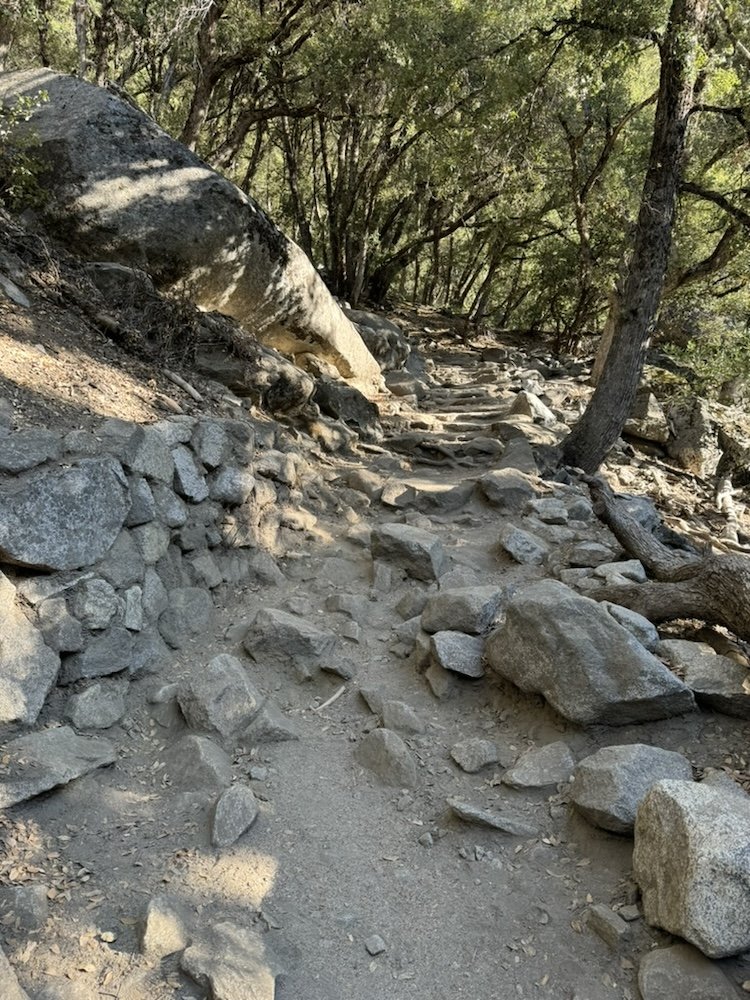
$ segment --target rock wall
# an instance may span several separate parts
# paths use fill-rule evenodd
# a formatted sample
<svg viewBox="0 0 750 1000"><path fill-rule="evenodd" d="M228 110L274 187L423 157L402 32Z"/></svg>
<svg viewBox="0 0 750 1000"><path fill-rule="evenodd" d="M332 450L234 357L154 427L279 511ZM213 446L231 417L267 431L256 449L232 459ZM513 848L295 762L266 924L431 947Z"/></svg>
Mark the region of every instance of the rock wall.
<svg viewBox="0 0 750 1000"><path fill-rule="evenodd" d="M250 198L163 131L143 113L103 89L50 70L40 69L0 74L0 101L11 102L19 95L34 96L43 89L50 99L34 113L31 125L41 144L40 153L47 167L43 184L49 196L43 208L45 221L58 236L91 260L109 260L144 269L161 288L184 286L199 307L232 316L265 343L290 355L312 351L327 360L364 392L371 393L380 387L380 370L351 321L346 318L308 258L294 242L288 239Z"/></svg>
<svg viewBox="0 0 750 1000"><path fill-rule="evenodd" d="M22 430L0 434L0 699L0 723L34 724L53 685L78 685L68 701L67 714L80 729L110 726L121 717L129 679L158 669L169 654L212 627L215 600L227 588L250 581L277 582L281 576L272 554L284 532L312 527L316 518L301 506L300 482L313 479L305 458L277 448L285 432L276 425L257 421L177 416L146 427L110 418L94 433L76 430L64 435L48 430Z"/></svg>

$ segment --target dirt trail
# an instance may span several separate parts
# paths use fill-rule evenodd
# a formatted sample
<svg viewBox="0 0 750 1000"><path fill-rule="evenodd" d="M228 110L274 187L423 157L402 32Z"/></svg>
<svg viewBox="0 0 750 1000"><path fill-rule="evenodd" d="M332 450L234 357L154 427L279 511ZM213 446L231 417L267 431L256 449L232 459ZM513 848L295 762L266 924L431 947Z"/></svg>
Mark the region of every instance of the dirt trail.
<svg viewBox="0 0 750 1000"><path fill-rule="evenodd" d="M298 543L281 562L284 584L239 590L221 611L215 633L177 653L169 673L134 683L126 721L106 733L118 745L118 763L8 812L3 820L4 882L48 886L50 917L42 931L30 933L8 921L3 929L8 956L31 997L48 1000L204 998L207 994L179 971L177 955L155 963L140 954L139 925L149 899L165 892L189 907L198 928L225 919L261 930L284 971L277 984L277 1000L509 1000L516 997L587 1000L638 997L635 978L639 956L667 938L636 920L626 945L615 951L583 925L588 904L634 902L634 886L628 881L633 841L595 830L567 808L564 790L515 791L498 783L501 767L467 775L454 764L448 752L458 740L473 736L493 739L508 756L563 738L577 760L605 744L642 742L682 751L696 767L715 766L745 749L746 723L707 713L647 725L585 730L569 725L541 702L495 680L458 681L451 697L438 701L391 631L403 622L398 602L431 588L414 580L376 577L362 530L405 517L403 510L361 500L358 526L336 513L319 513L315 530L297 533ZM188 730L173 703L153 704L154 691L188 676L223 651L242 658L260 691L273 696L300 731L300 739L236 752L234 777L249 781L262 805L258 821L233 847L219 851L210 846L208 817L219 790L181 772L168 750ZM462 366L459 355L434 370L434 389L396 433L417 430L454 456L419 448L426 463L412 467L388 447L371 453L373 469L390 479L445 486L473 480L497 463L490 445L481 450L482 431L506 412L495 366ZM326 610L326 599L338 594L361 597L357 639L343 638L353 677L323 674L308 684L248 659L237 639L240 625L264 607L284 609L353 636L350 616ZM457 510L405 516L439 535L452 560L448 580L455 585L495 584L507 590L544 575L542 568L517 565L497 550L498 514L472 498ZM409 792L384 785L354 758L356 744L380 723L358 692L373 684L412 707L425 724L425 733L404 737L418 761L419 784ZM459 796L481 805L508 805L540 829L527 839L463 823L449 814L448 796ZM721 963L735 983L748 978L748 970L738 961ZM331 481L357 464L337 459L326 472ZM381 936L386 950L372 957L364 945L373 934ZM344 685L344 692L326 708L319 708Z"/></svg>

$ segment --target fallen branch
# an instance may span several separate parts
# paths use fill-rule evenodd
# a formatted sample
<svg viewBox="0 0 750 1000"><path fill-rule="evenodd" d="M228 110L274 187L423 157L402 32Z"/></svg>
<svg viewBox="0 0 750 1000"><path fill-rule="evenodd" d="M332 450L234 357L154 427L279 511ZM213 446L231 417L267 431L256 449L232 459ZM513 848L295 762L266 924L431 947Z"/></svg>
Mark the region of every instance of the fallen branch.
<svg viewBox="0 0 750 1000"><path fill-rule="evenodd" d="M333 704L336 700L342 696L346 689L346 685L342 685L330 698L317 707L313 708L313 711L319 712Z"/></svg>
<svg viewBox="0 0 750 1000"><path fill-rule="evenodd" d="M203 402L203 396L189 383L179 375L167 369L164 369L165 376L189 395L193 399L197 402Z"/></svg>

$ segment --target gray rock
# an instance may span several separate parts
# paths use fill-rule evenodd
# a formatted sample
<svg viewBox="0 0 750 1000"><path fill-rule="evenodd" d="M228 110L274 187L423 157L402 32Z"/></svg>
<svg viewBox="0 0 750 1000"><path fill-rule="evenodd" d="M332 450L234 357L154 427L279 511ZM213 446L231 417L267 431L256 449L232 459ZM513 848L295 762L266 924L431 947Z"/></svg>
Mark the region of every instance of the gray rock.
<svg viewBox="0 0 750 1000"><path fill-rule="evenodd" d="M152 488L157 519L169 528L178 528L186 523L188 516L188 511L185 503L170 487L155 483Z"/></svg>
<svg viewBox="0 0 750 1000"><path fill-rule="evenodd" d="M23 308L32 308L32 303L26 295L21 290L7 275L0 273L0 292L12 302L17 305Z"/></svg>
<svg viewBox="0 0 750 1000"><path fill-rule="evenodd" d="M100 767L114 763L116 756L114 748L110 742L101 738L78 737L69 727L57 727L17 738L5 744L4 753L9 759L6 774L0 788L0 808L6 808L67 783Z"/></svg>
<svg viewBox="0 0 750 1000"><path fill-rule="evenodd" d="M503 595L502 589L491 586L484 586L457 588L452 590L444 590L428 598L422 613L421 626L426 632L431 633L447 630L479 635L487 631L494 619L500 607Z"/></svg>
<svg viewBox="0 0 750 1000"><path fill-rule="evenodd" d="M716 712L744 719L750 719L750 673L747 668L728 657L718 654L707 644L682 640L665 640L658 645L657 653L680 671L685 683L694 693L699 704Z"/></svg>
<svg viewBox="0 0 750 1000"><path fill-rule="evenodd" d="M507 467L495 470L481 477L478 482L479 488L489 503L501 510L510 511L520 511L524 509L529 501L537 495L538 491L532 479L515 467Z"/></svg>
<svg viewBox="0 0 750 1000"><path fill-rule="evenodd" d="M20 722L30 726L36 721L46 698L58 675L60 660L56 652L45 644L42 633L32 625L21 609L14 586L4 574L0 573L0 722Z"/></svg>
<svg viewBox="0 0 750 1000"><path fill-rule="evenodd" d="M215 421L203 421L197 424L191 439L191 444L199 461L209 469L215 469L224 463L230 455L231 449L230 439L221 424Z"/></svg>
<svg viewBox="0 0 750 1000"><path fill-rule="evenodd" d="M155 569L148 566L145 571L142 592L142 606L145 619L151 622L156 621L161 613L168 607L168 593Z"/></svg>
<svg viewBox="0 0 750 1000"><path fill-rule="evenodd" d="M641 889L644 915L647 922L686 939L711 958L721 958L750 950L750 853L748 849L748 831L750 827L750 797L726 795L722 788L680 781L662 780L653 785L640 804L636 818L633 875Z"/></svg>
<svg viewBox="0 0 750 1000"><path fill-rule="evenodd" d="M153 521L156 516L156 502L151 488L147 480L139 475L131 478L130 487L131 506L125 522L126 527L133 527Z"/></svg>
<svg viewBox="0 0 750 1000"><path fill-rule="evenodd" d="M194 574L196 583L209 589L213 589L221 585L224 580L224 575L212 553L204 552L200 554L193 554L186 558L186 563L191 566Z"/></svg>
<svg viewBox="0 0 750 1000"><path fill-rule="evenodd" d="M29 1000L28 994L22 989L10 964L2 949L0 949L0 994L4 1000Z"/></svg>
<svg viewBox="0 0 750 1000"><path fill-rule="evenodd" d="M158 618L158 629L163 638L172 648L179 649L183 647L190 641L206 634L212 627L215 613L211 596L203 589L192 587L170 589L168 596L169 606Z"/></svg>
<svg viewBox="0 0 750 1000"><path fill-rule="evenodd" d="M157 422L151 426L158 432L171 450L178 444L188 444L191 440L197 424L196 418L185 414L181 414Z"/></svg>
<svg viewBox="0 0 750 1000"><path fill-rule="evenodd" d="M364 944L368 954L374 957L383 953L388 949L381 935L373 934L365 940Z"/></svg>
<svg viewBox="0 0 750 1000"><path fill-rule="evenodd" d="M594 568L592 576L601 578L608 582L612 578L623 579L638 583L642 583L646 582L647 577L645 569L639 560L632 559L622 561L603 563Z"/></svg>
<svg viewBox="0 0 750 1000"><path fill-rule="evenodd" d="M73 604L73 610L76 616L86 628L93 630L107 629L118 609L118 601L115 589L105 580L97 577L82 581L75 593Z"/></svg>
<svg viewBox="0 0 750 1000"><path fill-rule="evenodd" d="M154 959L160 959L184 950L190 942L191 937L189 916L186 909L178 900L166 895L158 895L149 900L143 923L141 934L141 949L143 954Z"/></svg>
<svg viewBox="0 0 750 1000"><path fill-rule="evenodd" d="M660 642L658 631L650 621L638 613L619 605L604 600L601 604L617 622L625 628L650 652L655 652Z"/></svg>
<svg viewBox="0 0 750 1000"><path fill-rule="evenodd" d="M190 574L184 565L182 553L176 545L170 545L166 554L154 567L165 588L169 591L190 586L192 582Z"/></svg>
<svg viewBox="0 0 750 1000"><path fill-rule="evenodd" d="M0 496L0 557L5 561L35 568L51 570L70 570L93 565L109 550L121 530L130 505L130 501L121 466L110 459L82 460L78 466L61 470L32 472L22 481L4 487Z"/></svg>
<svg viewBox="0 0 750 1000"><path fill-rule="evenodd" d="M204 989L210 989L211 1000L274 1000L276 995L275 980L280 971L275 959L270 954L264 940L257 932L226 922L213 925L205 934L193 942L181 957L181 968Z"/></svg>
<svg viewBox="0 0 750 1000"><path fill-rule="evenodd" d="M148 629L141 632L133 637L132 653L128 669L131 679L147 674L158 673L170 659L171 655L169 650L161 638L155 631Z"/></svg>
<svg viewBox="0 0 750 1000"><path fill-rule="evenodd" d="M424 733L427 726L410 705L398 700L385 700L382 704L381 715L384 727L394 731L415 734Z"/></svg>
<svg viewBox="0 0 750 1000"><path fill-rule="evenodd" d="M430 648L433 661L444 669L471 678L481 678L484 674L483 659L484 641L482 637L466 635L462 632L446 630L435 633L430 639Z"/></svg>
<svg viewBox="0 0 750 1000"><path fill-rule="evenodd" d="M512 763L493 741L479 738L468 738L455 744L450 751L451 757L462 770L468 773L475 773L487 766L501 763L505 768Z"/></svg>
<svg viewBox="0 0 750 1000"><path fill-rule="evenodd" d="M624 428L624 433L643 440L663 444L667 442L670 436L670 427L664 410L656 397L650 392L638 393L632 413L626 422Z"/></svg>
<svg viewBox="0 0 750 1000"><path fill-rule="evenodd" d="M244 745L250 745L290 741L299 739L299 732L295 725L272 700L267 699L245 732L243 738Z"/></svg>
<svg viewBox="0 0 750 1000"><path fill-rule="evenodd" d="M586 922L589 927L612 948L616 948L631 936L631 930L627 922L609 907L603 904L594 904L586 912Z"/></svg>
<svg viewBox="0 0 750 1000"><path fill-rule="evenodd" d="M238 659L228 654L221 654L212 659L203 670L192 672L179 688L178 701L185 718L191 728L217 735L223 740L231 741L238 737L246 730L261 708L263 697L249 680L246 670Z"/></svg>
<svg viewBox="0 0 750 1000"><path fill-rule="evenodd" d="M733 985L716 964L708 960L696 949L686 944L678 944L648 952L641 960L638 971L638 985L643 1000L736 1000L737 994Z"/></svg>
<svg viewBox="0 0 750 1000"><path fill-rule="evenodd" d="M205 477L198 467L191 451L187 447L179 445L171 452L174 460L174 489L180 496L193 503L198 503L209 497L209 489Z"/></svg>
<svg viewBox="0 0 750 1000"><path fill-rule="evenodd" d="M4 918L12 916L12 928L29 932L33 932L43 929L49 917L48 892L48 887L44 885L14 885L0 888L0 912ZM8 926L6 919L3 925ZM0 975L0 985L3 979Z"/></svg>
<svg viewBox="0 0 750 1000"><path fill-rule="evenodd" d="M116 589L125 589L131 586L142 582L145 570L145 562L131 530L123 530L115 540L105 558L98 567L98 572ZM147 525L143 527L151 529L152 525ZM144 529L133 529L137 532Z"/></svg>
<svg viewBox="0 0 750 1000"><path fill-rule="evenodd" d="M82 679L100 677L130 669L133 657L134 639L130 632L119 626L114 626L101 635L93 639L83 652L72 654L64 659L60 677L60 684L69 684Z"/></svg>
<svg viewBox="0 0 750 1000"><path fill-rule="evenodd" d="M386 700L385 689L381 687L374 687L366 686L360 688L359 693L369 709L374 714L382 717L383 706Z"/></svg>
<svg viewBox="0 0 750 1000"><path fill-rule="evenodd" d="M458 675L445 669L437 663L431 662L425 671L424 676L434 696L439 700L446 700L454 696L458 690Z"/></svg>
<svg viewBox="0 0 750 1000"><path fill-rule="evenodd" d="M37 611L39 628L47 645L56 652L78 652L84 647L84 639L80 622L71 616L67 608L66 600L62 597L48 599L39 605Z"/></svg>
<svg viewBox="0 0 750 1000"><path fill-rule="evenodd" d="M527 390L521 390L516 396L508 412L512 414L527 415L535 421L551 427L555 426L558 421L552 412L539 398L535 393Z"/></svg>
<svg viewBox="0 0 750 1000"><path fill-rule="evenodd" d="M616 554L612 548L597 542L585 541L577 544L571 551L569 555L569 562L571 566L592 568L615 561Z"/></svg>
<svg viewBox="0 0 750 1000"><path fill-rule="evenodd" d="M529 504L529 511L545 524L558 525L568 524L569 516L568 510L563 502L558 499L546 497L532 499Z"/></svg>
<svg viewBox="0 0 750 1000"><path fill-rule="evenodd" d="M147 565L155 565L166 553L169 547L171 534L169 529L158 522L152 522L140 525L132 529L132 535L144 562Z"/></svg>
<svg viewBox="0 0 750 1000"><path fill-rule="evenodd" d="M532 749L524 753L518 760L503 776L503 783L515 788L540 788L567 782L573 772L575 761L566 743L558 741L539 748Z"/></svg>
<svg viewBox="0 0 750 1000"><path fill-rule="evenodd" d="M673 428L673 435L668 444L668 454L682 466L702 478L710 478L716 471L723 451L719 445L717 424L711 413L709 405L704 399L696 397L685 403L672 408L670 412L670 418Z"/></svg>
<svg viewBox="0 0 750 1000"><path fill-rule="evenodd" d="M541 693L560 714L582 724L604 723L618 725L664 718L691 710L695 701L688 688L594 601L579 595L557 581L547 580L532 585L516 597L508 607L504 625L491 634L485 646L485 657L492 669L525 691Z"/></svg>
<svg viewBox="0 0 750 1000"><path fill-rule="evenodd" d="M65 716L77 730L109 728L121 720L125 714L126 708L125 698L129 685L127 681L114 680L95 683L84 691L70 696L66 705Z"/></svg>
<svg viewBox="0 0 750 1000"><path fill-rule="evenodd" d="M174 473L174 462L169 446L159 431L154 427L137 427L125 446L122 457L123 463L135 473L139 473L163 484L170 484Z"/></svg>
<svg viewBox="0 0 750 1000"><path fill-rule="evenodd" d="M215 805L211 829L211 842L216 847L223 848L231 846L253 825L259 815L259 805L251 789L246 786L235 784L221 794Z"/></svg>
<svg viewBox="0 0 750 1000"><path fill-rule="evenodd" d="M539 476L539 469L530 443L522 436L508 441L505 447L501 458L497 465L497 470L513 469L528 476L535 477Z"/></svg>
<svg viewBox="0 0 750 1000"><path fill-rule="evenodd" d="M210 495L211 499L230 506L242 504L252 495L255 487L255 478L247 470L231 466L222 468L213 478L210 484Z"/></svg>
<svg viewBox="0 0 750 1000"><path fill-rule="evenodd" d="M82 582L91 578L93 573L63 573L40 576L32 576L17 580L17 592L30 605L35 606L48 599L67 594Z"/></svg>
<svg viewBox="0 0 750 1000"><path fill-rule="evenodd" d="M410 525L393 523L383 525L374 529L371 536L371 550L373 558L393 563L405 570L408 575L418 580L429 582L439 579L447 568L448 559L439 538L434 534Z"/></svg>
<svg viewBox="0 0 750 1000"><path fill-rule="evenodd" d="M536 535L511 525L506 525L502 530L499 537L499 543L506 552L517 562L524 565L542 565L549 554L549 549L546 543Z"/></svg>
<svg viewBox="0 0 750 1000"><path fill-rule="evenodd" d="M124 626L129 630L134 631L140 631L143 627L144 620L143 611L143 592L140 586L135 585L128 589L123 596L124 601L123 622Z"/></svg>
<svg viewBox="0 0 750 1000"><path fill-rule="evenodd" d="M166 759L170 775L178 785L184 785L192 789L196 787L206 786L210 788L227 787L232 783L232 770L231 759L219 746L207 737L190 734L185 736L172 746L166 755Z"/></svg>
<svg viewBox="0 0 750 1000"><path fill-rule="evenodd" d="M446 800L449 807L453 813L465 822L498 830L515 836L528 837L536 835L539 828L531 824L524 818L506 811L500 812L493 809L486 809L455 797L451 797Z"/></svg>
<svg viewBox="0 0 750 1000"><path fill-rule="evenodd" d="M309 680L325 661L330 659L336 649L338 641L334 633L321 629L306 619L277 609L265 608L260 611L255 619L252 630L244 639L244 647L257 662L268 663L281 669L291 665L298 679L302 681Z"/></svg>
<svg viewBox="0 0 750 1000"><path fill-rule="evenodd" d="M344 309L344 313L355 325L369 351L376 360L383 372L397 372L405 375L409 373L399 371L405 364L410 354L410 347L407 337L401 328L384 316L361 310Z"/></svg>
<svg viewBox="0 0 750 1000"><path fill-rule="evenodd" d="M576 768L571 793L571 800L580 813L594 825L616 833L631 833L634 826L637 809L645 794L655 782L664 779L692 781L692 769L689 761L681 754L642 744L605 747L582 760Z"/></svg>
<svg viewBox="0 0 750 1000"><path fill-rule="evenodd" d="M0 436L0 472L17 473L30 469L52 459L58 459L62 453L61 437L55 432L42 429L28 429Z"/></svg>
<svg viewBox="0 0 750 1000"><path fill-rule="evenodd" d="M386 784L398 787L413 788L417 783L417 769L415 760L410 750L397 734L387 729L380 728L365 737L355 750L355 758L361 765L374 773Z"/></svg>

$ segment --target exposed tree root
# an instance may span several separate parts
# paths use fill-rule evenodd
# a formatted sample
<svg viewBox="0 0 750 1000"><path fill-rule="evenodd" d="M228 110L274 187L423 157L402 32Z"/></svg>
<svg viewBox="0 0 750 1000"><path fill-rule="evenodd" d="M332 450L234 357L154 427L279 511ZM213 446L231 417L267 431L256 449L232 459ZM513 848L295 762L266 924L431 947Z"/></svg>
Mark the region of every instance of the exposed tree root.
<svg viewBox="0 0 750 1000"><path fill-rule="evenodd" d="M630 608L656 623L678 618L696 618L709 624L725 626L742 640L750 641L750 556L735 552L707 553L700 555L671 551L630 515L618 501L608 484L600 476L587 479L597 517L608 526L626 551L642 562L647 571L655 579L644 584L611 586L596 591L597 599L608 600Z"/></svg>

